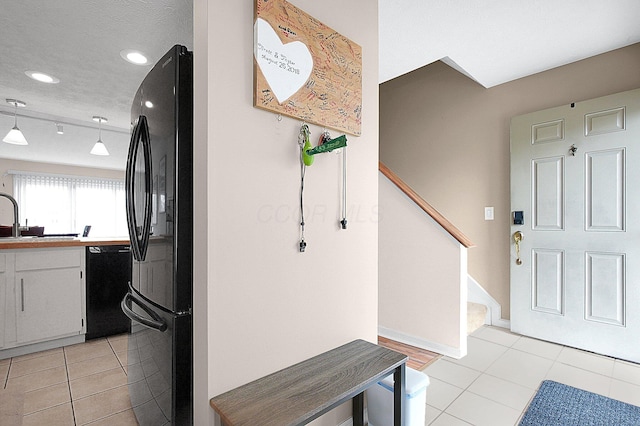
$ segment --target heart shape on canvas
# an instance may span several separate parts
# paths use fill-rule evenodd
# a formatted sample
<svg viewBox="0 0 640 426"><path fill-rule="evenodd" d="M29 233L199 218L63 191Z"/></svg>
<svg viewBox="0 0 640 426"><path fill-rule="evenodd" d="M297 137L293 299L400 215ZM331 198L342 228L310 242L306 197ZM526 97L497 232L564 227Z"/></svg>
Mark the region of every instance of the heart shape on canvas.
<svg viewBox="0 0 640 426"><path fill-rule="evenodd" d="M257 17L254 28L254 56L260 69L277 100L281 104L303 87L308 79L313 69L313 59L307 46L299 40L284 44L269 23L263 19Z"/></svg>

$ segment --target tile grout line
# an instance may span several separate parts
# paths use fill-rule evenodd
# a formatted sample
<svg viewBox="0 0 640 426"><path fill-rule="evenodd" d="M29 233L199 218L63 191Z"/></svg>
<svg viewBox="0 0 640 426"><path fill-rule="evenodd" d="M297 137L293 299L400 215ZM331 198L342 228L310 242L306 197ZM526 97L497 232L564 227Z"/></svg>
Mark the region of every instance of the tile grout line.
<svg viewBox="0 0 640 426"><path fill-rule="evenodd" d="M67 361L67 356L66 351L64 346L63 348L63 352L65 363L65 370L67 378L67 382L68 386L70 400L73 419L74 425L78 426L77 425L76 417L75 412L74 400L70 387L70 380Z"/></svg>
<svg viewBox="0 0 640 426"><path fill-rule="evenodd" d="M11 370L11 369L13 362L13 357L11 357L9 363L9 364L6 375L3 385L3 389L7 389L6 388L8 384L8 381Z"/></svg>
<svg viewBox="0 0 640 426"><path fill-rule="evenodd" d="M125 369L113 346L112 346L111 342L107 337L106 340L109 345L109 346L117 360L120 367L125 375L126 376L128 377L127 371Z"/></svg>

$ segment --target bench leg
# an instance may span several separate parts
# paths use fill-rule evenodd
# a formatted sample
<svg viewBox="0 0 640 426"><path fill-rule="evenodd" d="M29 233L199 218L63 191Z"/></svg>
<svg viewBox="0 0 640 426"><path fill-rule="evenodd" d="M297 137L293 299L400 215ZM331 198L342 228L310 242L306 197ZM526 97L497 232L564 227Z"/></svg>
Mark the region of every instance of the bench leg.
<svg viewBox="0 0 640 426"><path fill-rule="evenodd" d="M352 408L353 426L364 426L364 392L362 392L355 396L352 400Z"/></svg>
<svg viewBox="0 0 640 426"><path fill-rule="evenodd" d="M406 366L404 363L395 369L394 376L394 426L404 426L406 417L405 413L406 383Z"/></svg>

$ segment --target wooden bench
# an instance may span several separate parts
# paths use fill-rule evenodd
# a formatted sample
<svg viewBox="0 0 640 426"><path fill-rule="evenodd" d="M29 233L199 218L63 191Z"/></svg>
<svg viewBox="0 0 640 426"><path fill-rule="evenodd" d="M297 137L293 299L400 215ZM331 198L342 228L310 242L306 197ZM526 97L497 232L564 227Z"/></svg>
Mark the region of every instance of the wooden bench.
<svg viewBox="0 0 640 426"><path fill-rule="evenodd" d="M405 368L407 356L362 340L355 340L349 343L284 369L219 395L210 400L210 405L219 415L225 426L269 426L304 425L352 398L354 426L364 426L364 390L393 372L395 381L394 392L394 426L404 426L405 376Z"/></svg>

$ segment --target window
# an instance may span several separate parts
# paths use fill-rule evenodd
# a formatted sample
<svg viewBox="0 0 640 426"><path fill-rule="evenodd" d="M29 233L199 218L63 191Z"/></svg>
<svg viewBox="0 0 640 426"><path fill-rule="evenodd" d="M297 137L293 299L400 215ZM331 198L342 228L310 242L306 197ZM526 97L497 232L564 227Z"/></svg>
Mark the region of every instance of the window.
<svg viewBox="0 0 640 426"><path fill-rule="evenodd" d="M44 234L56 234L77 233L81 235L85 225L91 225L91 237L102 237L128 236L126 220L124 180L47 174L36 174L25 172L9 172L14 174L14 196L18 202L21 225L45 226Z"/></svg>

